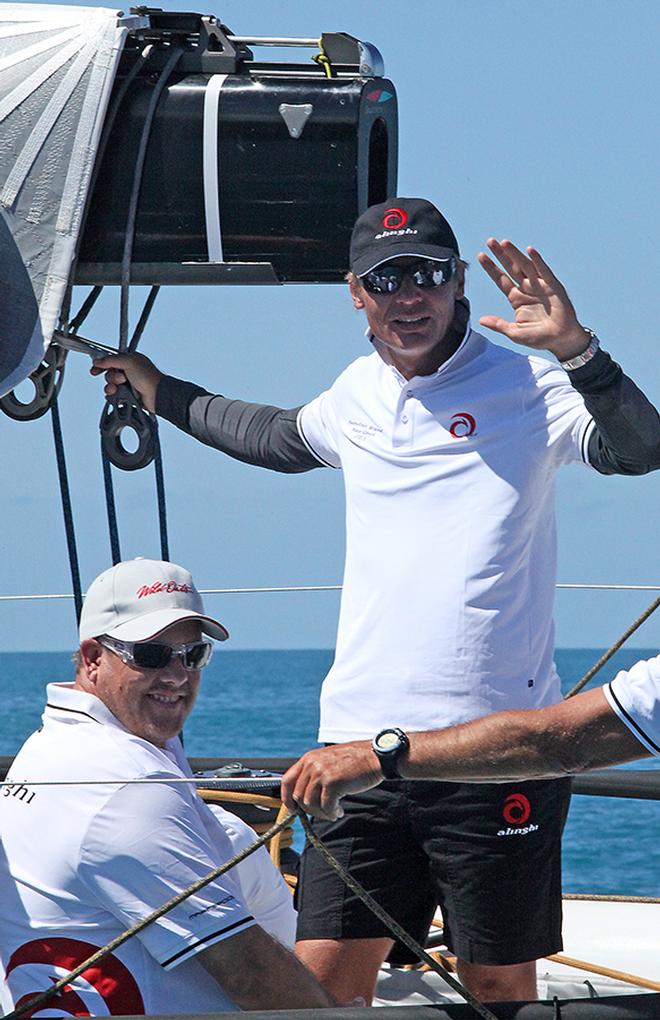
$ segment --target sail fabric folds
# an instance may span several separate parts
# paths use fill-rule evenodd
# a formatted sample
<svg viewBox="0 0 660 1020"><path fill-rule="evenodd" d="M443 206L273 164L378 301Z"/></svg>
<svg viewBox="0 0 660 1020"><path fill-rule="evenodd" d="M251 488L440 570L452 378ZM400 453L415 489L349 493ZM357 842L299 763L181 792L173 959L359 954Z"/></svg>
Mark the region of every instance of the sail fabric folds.
<svg viewBox="0 0 660 1020"><path fill-rule="evenodd" d="M73 262L105 113L127 29L120 24L116 9L21 3L0 3L0 396L14 388L38 366L56 328Z"/></svg>

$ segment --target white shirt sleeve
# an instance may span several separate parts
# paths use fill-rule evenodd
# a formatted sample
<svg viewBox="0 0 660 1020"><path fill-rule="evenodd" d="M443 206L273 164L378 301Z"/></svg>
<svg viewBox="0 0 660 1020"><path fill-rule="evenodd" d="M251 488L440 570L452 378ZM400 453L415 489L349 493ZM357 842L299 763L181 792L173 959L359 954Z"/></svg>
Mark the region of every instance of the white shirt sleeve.
<svg viewBox="0 0 660 1020"><path fill-rule="evenodd" d="M127 928L233 856L231 842L220 831L216 842L210 840L193 793L181 786L164 784L127 785L112 795L91 823L81 852L79 875L104 909L109 911ZM243 900L238 884L229 872L216 879L148 926L137 936L155 959L166 969L171 969L211 945L241 932L254 924L254 919Z"/></svg>
<svg viewBox="0 0 660 1020"><path fill-rule="evenodd" d="M646 749L655 755L660 755L660 655L654 658L639 661L629 670L619 672L610 683L604 686L603 691L612 709Z"/></svg>
<svg viewBox="0 0 660 1020"><path fill-rule="evenodd" d="M296 916L291 892L283 877L273 863L265 847L261 847L238 865L236 869L236 877L243 900L259 925L287 948L292 948L295 942ZM232 852L237 853L254 842L258 836L251 827L235 815L214 804L208 804L207 807L226 834L232 845Z"/></svg>
<svg viewBox="0 0 660 1020"><path fill-rule="evenodd" d="M552 450L558 463L581 462L589 465L588 446L589 438L595 426L593 419L586 408L582 397L571 385L567 373L558 365L540 358L534 357L529 359L532 365L536 382L535 400L543 400L549 446Z"/></svg>
<svg viewBox="0 0 660 1020"><path fill-rule="evenodd" d="M339 449L339 434L336 423L336 417L333 405L333 389L331 388L301 408L298 414L297 423L298 430L302 439L312 454L324 465L337 468L341 468L341 461Z"/></svg>

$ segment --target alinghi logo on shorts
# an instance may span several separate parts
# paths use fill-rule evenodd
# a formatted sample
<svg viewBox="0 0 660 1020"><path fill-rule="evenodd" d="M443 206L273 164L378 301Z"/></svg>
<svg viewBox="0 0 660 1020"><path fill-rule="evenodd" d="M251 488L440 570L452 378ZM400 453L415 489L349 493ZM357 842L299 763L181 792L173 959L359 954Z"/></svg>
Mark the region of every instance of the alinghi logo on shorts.
<svg viewBox="0 0 660 1020"><path fill-rule="evenodd" d="M508 827L497 832L497 837L502 837L518 835L524 836L539 829L539 825L532 823L526 825L531 815L531 805L529 800L523 793L512 793L505 798L502 813L505 821L510 823Z"/></svg>

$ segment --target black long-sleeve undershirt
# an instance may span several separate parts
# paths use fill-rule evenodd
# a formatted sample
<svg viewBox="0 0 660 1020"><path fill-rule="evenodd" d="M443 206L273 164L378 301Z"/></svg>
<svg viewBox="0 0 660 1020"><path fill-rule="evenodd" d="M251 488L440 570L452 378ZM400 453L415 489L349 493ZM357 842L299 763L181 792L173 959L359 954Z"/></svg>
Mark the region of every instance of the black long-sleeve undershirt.
<svg viewBox="0 0 660 1020"><path fill-rule="evenodd" d="M296 420L300 407L287 409L230 399L220 395L213 395L195 384L164 375L158 387L155 412L200 441L243 462L286 473L298 473L324 466L308 449L298 431ZM583 396L585 404L595 423L588 445L588 460L601 474L641 475L660 468L660 415L648 399L606 352L599 350L587 364L569 374L571 384Z"/></svg>

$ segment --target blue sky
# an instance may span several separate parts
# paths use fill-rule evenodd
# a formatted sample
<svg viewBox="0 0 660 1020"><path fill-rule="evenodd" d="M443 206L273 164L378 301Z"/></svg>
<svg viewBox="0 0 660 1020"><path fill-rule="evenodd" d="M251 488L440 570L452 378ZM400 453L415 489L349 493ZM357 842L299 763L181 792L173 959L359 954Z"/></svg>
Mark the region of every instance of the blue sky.
<svg viewBox="0 0 660 1020"><path fill-rule="evenodd" d="M399 194L428 196L446 213L471 264L467 285L474 315L503 312L505 302L475 261L490 234L537 245L568 288L582 322L598 332L603 344L655 401L660 404L660 274L657 105L660 71L656 55L660 10L655 2L537 2L506 0L421 0L413 6L381 0L333 0L332 4L232 0L207 7L239 35L316 36L322 31L345 31L379 46L399 99ZM163 424L162 430L172 558L192 568L200 588L339 584L344 546L342 474L320 470L301 477L284 477L233 463ZM292 286L277 288L164 288L140 348L165 370L231 396L293 407L323 390L349 361L366 351L362 322L342 286ZM557 486L560 582L660 585L657 532L660 474L640 479L607 479L578 467L564 469ZM0 415L4 483L0 488L2 532L2 595L71 591L49 419L19 425ZM84 586L110 562L98 444L101 386L88 375L89 359L71 354L60 399ZM233 647L331 647L339 602L336 593L212 596L207 607L229 626ZM606 646L653 600L654 593L558 592L556 613L558 646ZM0 649L68 649L77 643L70 603L0 602ZM151 469L115 477L123 556L159 555L153 476ZM118 291L109 288L85 328L86 335L115 344L118 327ZM648 647L660 644L660 618L642 627L633 643ZM166 8L202 10L199 4L181 1ZM136 290L131 307L135 316L142 296Z"/></svg>

